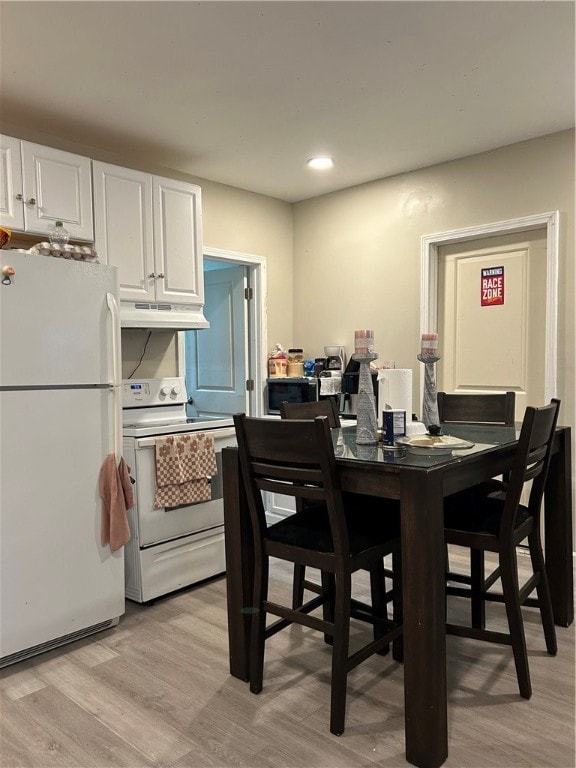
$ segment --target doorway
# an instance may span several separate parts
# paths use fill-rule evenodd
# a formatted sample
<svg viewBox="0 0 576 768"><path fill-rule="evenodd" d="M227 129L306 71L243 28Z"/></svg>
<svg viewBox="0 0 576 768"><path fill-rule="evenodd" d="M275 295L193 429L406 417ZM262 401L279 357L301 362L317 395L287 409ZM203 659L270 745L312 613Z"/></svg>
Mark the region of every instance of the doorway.
<svg viewBox="0 0 576 768"><path fill-rule="evenodd" d="M422 237L421 244L421 300L420 319L421 333L438 329L439 317L439 263L441 247L453 244L464 244L473 241L479 241L498 236L515 235L521 240L521 234L539 229L545 230L546 247L542 257L545 261L546 286L544 298L544 348L540 362L543 372L543 399L546 403L553 397L557 396L557 340L558 284L559 212L555 211L536 215L444 232ZM420 376L420 393L423 394L423 376Z"/></svg>
<svg viewBox="0 0 576 768"><path fill-rule="evenodd" d="M264 258L248 254L204 248L205 314L210 323L210 328L196 331L184 331L179 334L180 375L185 376L188 396L192 401L188 408L189 416L227 416L241 411L254 416L263 414L263 388L266 357L264 353L266 334L265 297L266 293L266 264Z"/></svg>
<svg viewBox="0 0 576 768"><path fill-rule="evenodd" d="M204 290L205 298L204 313L211 326L207 329L184 332L184 349L186 373L186 386L189 399L188 416L217 417L247 411L247 401L248 360L247 351L247 305L248 275L245 266L204 258Z"/></svg>

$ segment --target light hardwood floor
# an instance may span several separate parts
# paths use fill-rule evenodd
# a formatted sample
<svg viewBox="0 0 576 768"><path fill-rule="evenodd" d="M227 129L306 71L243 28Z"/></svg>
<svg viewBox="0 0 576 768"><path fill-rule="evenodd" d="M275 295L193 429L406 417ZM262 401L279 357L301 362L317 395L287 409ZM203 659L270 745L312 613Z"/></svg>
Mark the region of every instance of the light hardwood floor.
<svg viewBox="0 0 576 768"><path fill-rule="evenodd" d="M349 680L346 731L340 738L329 734L329 649L315 632L295 626L268 640L263 693L253 696L246 684L229 676L224 577L145 606L130 603L118 627L2 670L0 685L2 700L0 754L1 768L138 768L148 766L175 768L357 768L363 766L404 767L403 668L389 657L374 656L351 673ZM534 694L529 702L518 695L511 649L453 637L448 637L449 755L445 768L573 768L575 764L574 628L558 628L559 654L555 659L546 654L540 622L533 608L524 612ZM288 590L289 571L278 564L272 583L276 595ZM503 607L496 604L489 606L490 626L505 626ZM455 619L463 601L455 600L449 607ZM364 596L367 585L359 582L357 596Z"/></svg>

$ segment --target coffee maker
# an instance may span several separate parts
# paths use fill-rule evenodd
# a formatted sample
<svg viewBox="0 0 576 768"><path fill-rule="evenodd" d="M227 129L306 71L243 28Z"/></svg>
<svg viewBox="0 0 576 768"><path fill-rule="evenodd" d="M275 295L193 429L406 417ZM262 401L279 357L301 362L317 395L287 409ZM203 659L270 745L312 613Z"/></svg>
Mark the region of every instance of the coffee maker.
<svg viewBox="0 0 576 768"><path fill-rule="evenodd" d="M345 355L343 346L332 345L324 347L325 359L324 370L333 372L336 375L341 375L344 370L344 363Z"/></svg>

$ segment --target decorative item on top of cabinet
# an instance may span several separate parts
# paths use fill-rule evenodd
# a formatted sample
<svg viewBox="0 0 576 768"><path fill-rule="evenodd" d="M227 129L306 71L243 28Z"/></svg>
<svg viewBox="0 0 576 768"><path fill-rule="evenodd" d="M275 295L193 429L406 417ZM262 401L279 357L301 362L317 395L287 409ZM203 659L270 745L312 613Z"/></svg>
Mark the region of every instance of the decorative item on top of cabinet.
<svg viewBox="0 0 576 768"><path fill-rule="evenodd" d="M91 162L89 158L2 135L0 139L0 224L14 230L27 233L47 234L57 219L62 220L72 239L93 241Z"/></svg>
<svg viewBox="0 0 576 768"><path fill-rule="evenodd" d="M139 320L139 308L146 304L162 304L164 319L159 318L158 323L170 324L171 309L185 313L187 308L201 313L204 302L201 208L201 189L195 184L154 176L144 172L94 161L93 166L95 233L95 245L101 261L118 267L122 326L127 327L154 327L146 319Z"/></svg>
<svg viewBox="0 0 576 768"><path fill-rule="evenodd" d="M0 227L0 248L2 248L10 242L12 234L10 229L4 227Z"/></svg>

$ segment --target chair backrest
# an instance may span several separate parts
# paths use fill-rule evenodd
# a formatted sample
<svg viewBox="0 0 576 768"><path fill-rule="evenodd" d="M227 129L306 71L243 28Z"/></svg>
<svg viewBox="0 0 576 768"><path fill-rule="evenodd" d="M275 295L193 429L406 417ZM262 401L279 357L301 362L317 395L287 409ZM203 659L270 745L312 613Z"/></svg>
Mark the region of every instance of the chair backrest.
<svg viewBox="0 0 576 768"><path fill-rule="evenodd" d="M525 413L513 466L509 476L500 532L500 536L511 535L525 482L532 481L528 503L528 509L534 520L534 525L539 525L540 510L549 466L560 404L559 400L553 398L549 405L537 408L527 407Z"/></svg>
<svg viewBox="0 0 576 768"><path fill-rule="evenodd" d="M329 428L339 428L341 425L336 402L332 397L321 400L301 403L292 403L285 401L280 404L280 413L282 419L312 419L321 416L327 416Z"/></svg>
<svg viewBox="0 0 576 768"><path fill-rule="evenodd" d="M490 423L508 425L513 425L515 421L515 391L505 393L469 394L437 392L437 400L440 423L447 422L474 423Z"/></svg>
<svg viewBox="0 0 576 768"><path fill-rule="evenodd" d="M249 417L237 413L234 417L243 480L250 512L256 550L260 552L266 535L267 527L261 491L266 491L318 502L324 502L327 508L335 554L345 557L349 555L349 542L338 475L336 470L333 444L327 417L318 417L313 420L278 420Z"/></svg>

